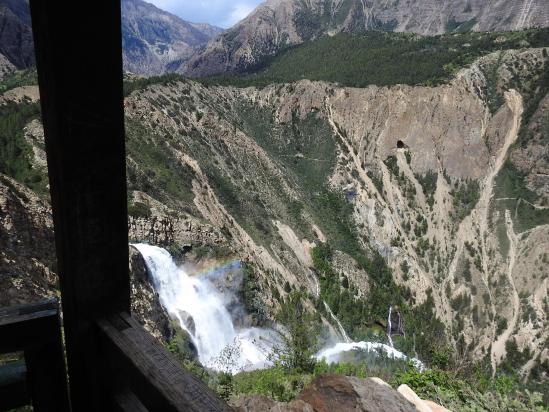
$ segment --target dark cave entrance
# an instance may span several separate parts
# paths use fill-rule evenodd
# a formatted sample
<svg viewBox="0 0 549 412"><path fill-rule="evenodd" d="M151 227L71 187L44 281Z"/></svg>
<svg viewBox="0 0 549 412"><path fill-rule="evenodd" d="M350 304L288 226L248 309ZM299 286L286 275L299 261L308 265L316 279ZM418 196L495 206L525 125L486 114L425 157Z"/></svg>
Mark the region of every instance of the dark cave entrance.
<svg viewBox="0 0 549 412"><path fill-rule="evenodd" d="M398 140L397 143L397 149L404 149L405 147L405 145L403 141L402 140Z"/></svg>

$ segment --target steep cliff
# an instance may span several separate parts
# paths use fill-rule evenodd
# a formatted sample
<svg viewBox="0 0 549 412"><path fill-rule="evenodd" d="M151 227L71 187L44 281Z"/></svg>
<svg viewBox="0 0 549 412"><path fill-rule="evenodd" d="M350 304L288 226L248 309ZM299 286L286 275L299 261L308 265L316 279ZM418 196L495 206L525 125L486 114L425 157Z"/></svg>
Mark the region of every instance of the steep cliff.
<svg viewBox="0 0 549 412"><path fill-rule="evenodd" d="M547 358L547 272L545 251L549 240L545 131L547 92L547 48L491 54L460 72L452 82L438 87L393 86L356 89L308 81L262 88L205 87L195 82L180 82L154 86L133 93L126 101L130 140L147 141L151 152L157 151L184 165L192 197L171 197L224 232L235 250L256 267L261 292L266 305L276 307L286 287L307 289L313 305L345 291L338 285L336 293L310 258L312 248L327 242L338 254L331 261L341 285L347 279L355 305L367 299L369 311L358 326L344 307L334 310L347 330L356 337L383 316L388 305L398 300L386 283L385 270L373 263L379 254L388 263L403 298L427 317L407 327L423 329L428 318L442 321L445 338L461 355L461 362L484 358L492 360L493 369L502 363L507 349L521 354L524 374ZM147 191L142 182L136 188Z"/></svg>

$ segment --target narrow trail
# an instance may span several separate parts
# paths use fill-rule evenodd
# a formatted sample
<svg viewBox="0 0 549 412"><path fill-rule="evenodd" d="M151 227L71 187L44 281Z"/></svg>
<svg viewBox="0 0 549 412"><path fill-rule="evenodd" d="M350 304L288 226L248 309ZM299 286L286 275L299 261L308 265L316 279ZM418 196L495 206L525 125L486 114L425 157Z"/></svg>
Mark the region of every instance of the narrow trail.
<svg viewBox="0 0 549 412"><path fill-rule="evenodd" d="M520 307L520 299L514 281L513 274L513 270L515 266L517 253L517 237L514 231L513 224L509 210L506 210L505 215L505 220L507 231L507 235L510 241L509 256L509 260L507 274L508 280L512 289L513 318L506 329L492 346L491 353L492 375L495 376L497 365L499 362L506 354L505 344L513 332L517 324Z"/></svg>

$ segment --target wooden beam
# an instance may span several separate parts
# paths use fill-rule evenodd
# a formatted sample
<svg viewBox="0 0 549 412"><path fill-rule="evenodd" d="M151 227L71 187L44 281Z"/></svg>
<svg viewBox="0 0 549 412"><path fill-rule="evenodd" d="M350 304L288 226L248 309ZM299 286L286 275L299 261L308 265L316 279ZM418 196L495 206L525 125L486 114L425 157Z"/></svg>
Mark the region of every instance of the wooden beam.
<svg viewBox="0 0 549 412"><path fill-rule="evenodd" d="M198 412L207 411L230 411L229 407L214 394L207 386L192 375L181 368L169 352L164 348L132 318L126 312L97 322L98 326L102 333L102 349L104 353L105 367L111 369L106 375L113 379L111 386L125 385L138 397L140 402L150 411L194 411Z"/></svg>
<svg viewBox="0 0 549 412"><path fill-rule="evenodd" d="M0 393L6 393L6 403L14 402L20 406L25 394L31 397L34 410L38 412L55 410L61 412L70 410L59 314L55 299L41 303L0 309L0 353L23 351L26 365L24 372L25 382L18 379L8 380L3 386L0 380ZM0 408L4 402L0 402Z"/></svg>
<svg viewBox="0 0 549 412"><path fill-rule="evenodd" d="M96 1L83 4L67 0L48 1L30 0L37 65L55 232L56 248L61 291L72 405L78 411L106 411L108 390L104 385L104 376L97 367L101 362L97 352L97 339L93 325L94 319L112 313L129 310L130 288L128 269L128 252L123 95L120 1Z"/></svg>

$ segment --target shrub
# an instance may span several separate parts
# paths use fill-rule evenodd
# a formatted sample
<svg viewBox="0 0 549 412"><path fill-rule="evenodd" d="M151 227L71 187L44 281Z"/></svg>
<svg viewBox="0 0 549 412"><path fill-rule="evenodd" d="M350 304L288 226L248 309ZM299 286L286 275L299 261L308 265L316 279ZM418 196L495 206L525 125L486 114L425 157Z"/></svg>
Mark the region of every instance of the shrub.
<svg viewBox="0 0 549 412"><path fill-rule="evenodd" d="M133 202L128 205L128 215L133 217L136 218L150 218L152 214L151 210L149 206L141 202Z"/></svg>

